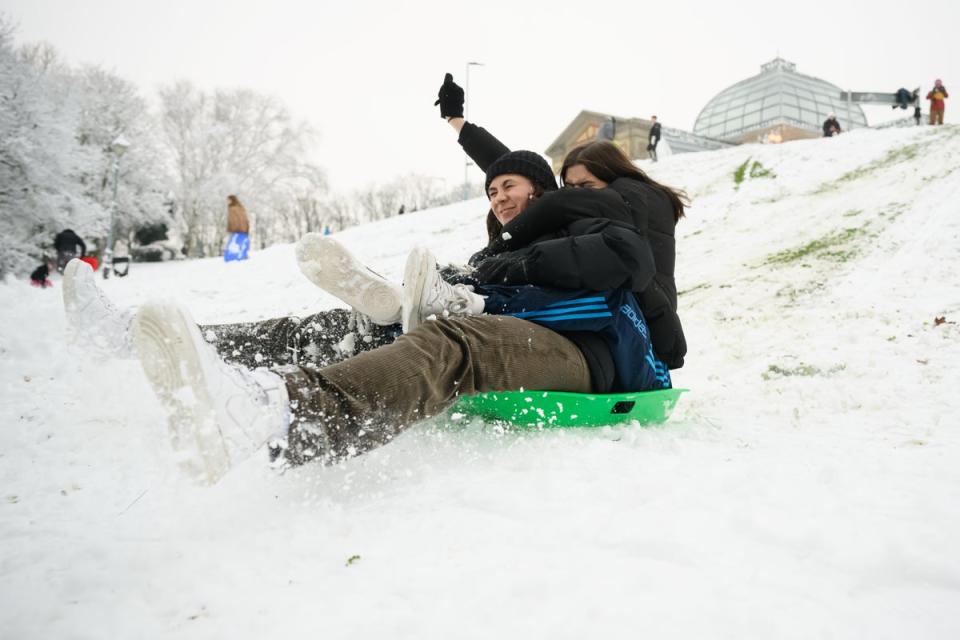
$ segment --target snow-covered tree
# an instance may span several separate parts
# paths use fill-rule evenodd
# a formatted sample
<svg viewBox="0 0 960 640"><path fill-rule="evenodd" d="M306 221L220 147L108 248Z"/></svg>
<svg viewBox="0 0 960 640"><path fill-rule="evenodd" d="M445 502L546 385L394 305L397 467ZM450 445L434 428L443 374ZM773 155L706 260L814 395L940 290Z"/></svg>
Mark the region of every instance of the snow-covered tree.
<svg viewBox="0 0 960 640"><path fill-rule="evenodd" d="M104 208L89 197L81 176L93 174L99 160L97 151L77 144L75 130L80 116L69 87L69 77L50 55L35 59L28 50L21 56L14 48L12 27L0 16L0 243L0 272L25 273L37 264L56 233L69 226L82 235L101 235L107 218Z"/></svg>
<svg viewBox="0 0 960 640"><path fill-rule="evenodd" d="M130 149L120 164L115 222L119 235L129 235L140 225L170 220L162 199L170 184L160 148L155 141L156 122L134 85L95 66L74 70L64 63L54 48L46 43L28 44L15 49L12 27L0 17L0 239L0 271L21 274L36 266L59 231L69 227L88 240L90 250L103 249L109 229L113 199L112 153L109 144L121 134L130 141Z"/></svg>
<svg viewBox="0 0 960 640"><path fill-rule="evenodd" d="M90 197L106 208L111 206L113 183L112 169L114 158L110 148L113 141L122 135L131 145L118 162L116 226L115 231L119 236L130 236L141 226L159 223L171 223L164 200L172 185L163 150L157 138L157 123L135 85L96 66L86 66L74 75L74 80L80 116L77 131L77 143L100 150L100 158L96 174L86 177Z"/></svg>

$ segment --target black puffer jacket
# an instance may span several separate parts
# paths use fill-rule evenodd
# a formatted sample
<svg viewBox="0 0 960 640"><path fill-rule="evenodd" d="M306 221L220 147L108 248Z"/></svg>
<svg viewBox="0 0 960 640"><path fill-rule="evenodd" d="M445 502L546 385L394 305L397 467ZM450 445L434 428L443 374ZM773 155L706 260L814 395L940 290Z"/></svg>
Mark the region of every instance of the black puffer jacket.
<svg viewBox="0 0 960 640"><path fill-rule="evenodd" d="M654 260L645 234L632 224L630 210L617 194L608 190L588 190L584 189L548 192L527 206L523 213L507 224L500 235L469 259L476 279L485 284L530 284L568 289L585 289L600 291L617 289L644 290L655 276Z"/></svg>
<svg viewBox="0 0 960 640"><path fill-rule="evenodd" d="M665 193L659 189L631 178L620 178L610 183L609 188L621 196L630 209L633 225L646 232L655 264L656 274L650 285L644 290L635 289L639 305L648 324L655 354L672 370L682 367L687 348L681 323L677 311L678 299L675 278L675 223L673 206Z"/></svg>
<svg viewBox="0 0 960 640"><path fill-rule="evenodd" d="M682 368L687 347L677 310L677 291L674 276L675 261L674 212L669 199L661 190L634 179L621 178L612 182L607 189L589 190L595 193L617 193L629 209L628 221L647 236L655 267L654 277L645 288L633 288L650 330L655 354L671 369ZM482 171L509 149L483 128L466 122L457 140ZM548 194L527 208L523 215L509 224L514 225L525 219L531 227L538 228L537 212L549 212L546 207L563 199L554 200ZM600 207L601 199L592 210L597 218L612 217L615 209ZM520 239L529 240L532 234L520 234L515 227L512 232ZM577 193L581 191L564 190L564 194Z"/></svg>

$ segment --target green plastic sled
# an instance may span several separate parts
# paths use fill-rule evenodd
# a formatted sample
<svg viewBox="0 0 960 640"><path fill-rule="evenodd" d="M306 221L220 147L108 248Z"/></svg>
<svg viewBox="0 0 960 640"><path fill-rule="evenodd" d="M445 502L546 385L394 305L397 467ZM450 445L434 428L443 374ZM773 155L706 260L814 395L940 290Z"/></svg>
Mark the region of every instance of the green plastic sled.
<svg viewBox="0 0 960 640"><path fill-rule="evenodd" d="M668 419L680 396L687 389L666 389L643 392L616 394L588 394L548 391L522 391L490 392L461 398L451 411L486 419L506 421L521 427L552 428L575 427L596 427L634 421L644 424L662 423Z"/></svg>

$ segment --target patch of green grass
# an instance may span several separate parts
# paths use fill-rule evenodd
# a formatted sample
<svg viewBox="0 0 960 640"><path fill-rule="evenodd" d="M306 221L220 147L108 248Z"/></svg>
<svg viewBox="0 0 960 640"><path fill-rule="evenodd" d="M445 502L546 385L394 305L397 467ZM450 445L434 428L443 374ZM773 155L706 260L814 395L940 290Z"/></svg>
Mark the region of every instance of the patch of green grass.
<svg viewBox="0 0 960 640"><path fill-rule="evenodd" d="M841 371L847 367L843 364L837 365L825 371L815 366L802 363L795 367L790 367L780 366L775 364L769 365L767 371L760 375L765 380L781 377L792 377L796 376L807 377L822 375L827 375Z"/></svg>
<svg viewBox="0 0 960 640"><path fill-rule="evenodd" d="M888 150L885 156L850 171L830 182L824 183L817 189L816 193L822 193L839 188L842 184L858 180L890 166L916 158L925 146L918 143L908 145Z"/></svg>
<svg viewBox="0 0 960 640"><path fill-rule="evenodd" d="M678 292L678 296L680 296L688 294L698 290L707 289L711 288L712 285L705 283L700 284L688 289Z"/></svg>
<svg viewBox="0 0 960 640"><path fill-rule="evenodd" d="M880 212L879 216L886 219L886 222L892 222L901 215L908 209L908 205L903 203L890 203L886 210Z"/></svg>
<svg viewBox="0 0 960 640"><path fill-rule="evenodd" d="M796 303L798 299L805 297L815 292L824 288L824 282L818 281L812 281L801 287L794 286L789 284L783 287L775 293L775 297L789 299L789 305Z"/></svg>
<svg viewBox="0 0 960 640"><path fill-rule="evenodd" d="M798 247L778 252L769 256L763 263L764 265L777 264L783 265L793 263L809 257L816 257L836 261L845 262L856 254L856 249L844 247L866 233L865 228L853 227L840 230L809 242Z"/></svg>
<svg viewBox="0 0 960 640"><path fill-rule="evenodd" d="M735 188L739 188L740 184L744 181L747 171L751 157L749 157L739 166L738 166L733 175L735 186Z"/></svg>
<svg viewBox="0 0 960 640"><path fill-rule="evenodd" d="M843 214L842 213L843 217L852 217L857 216L863 213L863 210L855 209L852 210L848 211Z"/></svg>
<svg viewBox="0 0 960 640"><path fill-rule="evenodd" d="M845 251L841 251L827 252L819 255L824 259L839 263L844 263L849 261L860 253L858 250L849 250Z"/></svg>
<svg viewBox="0 0 960 640"><path fill-rule="evenodd" d="M752 178L776 178L776 174L772 170L765 167L758 161L754 161L750 168L749 176Z"/></svg>
<svg viewBox="0 0 960 640"><path fill-rule="evenodd" d="M782 367L778 365L769 365L767 371L762 374L763 380L768 380L774 377L783 377L802 376L806 377L818 375L822 372L818 367L806 364L802 364L795 367Z"/></svg>
<svg viewBox="0 0 960 640"><path fill-rule="evenodd" d="M739 187L748 177L752 179L759 178L775 178L776 174L772 170L765 167L759 161L755 161L751 164L752 157L748 157L742 164L738 166L734 172L733 177L735 185L735 189L739 189Z"/></svg>

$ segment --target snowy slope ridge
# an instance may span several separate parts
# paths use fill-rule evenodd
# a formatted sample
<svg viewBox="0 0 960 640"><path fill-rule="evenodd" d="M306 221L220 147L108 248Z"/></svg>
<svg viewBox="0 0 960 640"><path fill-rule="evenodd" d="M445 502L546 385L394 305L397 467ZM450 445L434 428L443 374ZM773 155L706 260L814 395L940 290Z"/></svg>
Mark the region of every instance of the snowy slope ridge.
<svg viewBox="0 0 960 640"><path fill-rule="evenodd" d="M59 286L45 292L11 280L0 286L0 384L3 390L0 461L0 637L272 638L608 638L612 637L877 638L956 638L960 633L960 472L959 391L960 127L855 131L837 138L675 156L645 168L659 180L685 188L695 202L678 228L678 285L690 353L674 384L691 389L668 425L538 433L505 432L482 424L439 420L415 427L388 446L336 467L307 466L277 477L260 458L247 461L213 488L196 488L179 477L163 431L164 417L136 362L97 362L64 348ZM297 271L290 245L258 252L243 265L213 260L134 266L129 277L103 283L108 296L130 309L155 296L181 300L204 322L256 319L335 306L336 301L310 285ZM484 201L476 200L348 230L339 237L382 274L399 279L406 254L417 243L432 247L441 261L462 261L483 243Z"/></svg>

